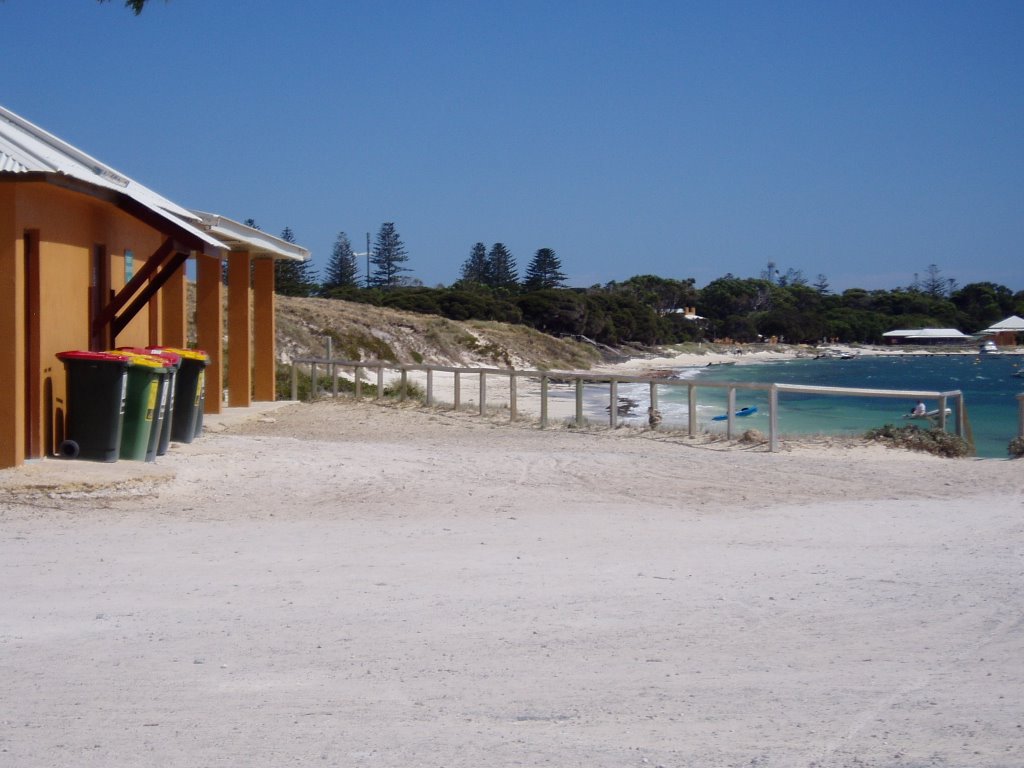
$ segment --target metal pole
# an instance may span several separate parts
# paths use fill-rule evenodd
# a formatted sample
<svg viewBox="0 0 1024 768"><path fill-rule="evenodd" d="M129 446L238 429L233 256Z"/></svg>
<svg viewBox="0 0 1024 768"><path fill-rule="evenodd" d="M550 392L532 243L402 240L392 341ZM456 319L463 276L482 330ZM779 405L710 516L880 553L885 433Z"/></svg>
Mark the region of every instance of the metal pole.
<svg viewBox="0 0 1024 768"><path fill-rule="evenodd" d="M583 396L584 389L583 384L583 380L580 378L576 378L575 383L575 419L577 427L583 427L584 423L584 418L583 405L584 401Z"/></svg>
<svg viewBox="0 0 1024 768"><path fill-rule="evenodd" d="M408 373L407 370L403 367L400 372L400 383L399 402L405 402L407 395Z"/></svg>
<svg viewBox="0 0 1024 768"><path fill-rule="evenodd" d="M660 420L660 416L658 413L658 393L656 381L652 380L649 385L649 425L652 429L656 429Z"/></svg>
<svg viewBox="0 0 1024 768"><path fill-rule="evenodd" d="M356 366L354 370L354 394L356 399L360 399L362 392L362 366Z"/></svg>
<svg viewBox="0 0 1024 768"><path fill-rule="evenodd" d="M613 379L610 381L609 398L610 402L609 411L609 426L613 429L617 428L618 416L618 400L617 381Z"/></svg>
<svg viewBox="0 0 1024 768"><path fill-rule="evenodd" d="M458 411L460 407L460 398L461 394L460 389L460 375L457 369L454 373L454 383L453 390L454 410Z"/></svg>
<svg viewBox="0 0 1024 768"><path fill-rule="evenodd" d="M938 428L943 431L946 431L946 414L947 400L944 395L939 397L938 404Z"/></svg>
<svg viewBox="0 0 1024 768"><path fill-rule="evenodd" d="M481 370L479 377L479 415L484 416L486 412L486 374Z"/></svg>
<svg viewBox="0 0 1024 768"><path fill-rule="evenodd" d="M384 371L383 364L378 364L377 371L377 399L379 400L383 398L384 390Z"/></svg>
<svg viewBox="0 0 1024 768"><path fill-rule="evenodd" d="M733 436L735 421L736 399L736 389L731 387L728 391L727 396L727 439L731 440Z"/></svg>
<svg viewBox="0 0 1024 768"><path fill-rule="evenodd" d="M433 368L428 368L426 372L426 405L430 408L433 404Z"/></svg>

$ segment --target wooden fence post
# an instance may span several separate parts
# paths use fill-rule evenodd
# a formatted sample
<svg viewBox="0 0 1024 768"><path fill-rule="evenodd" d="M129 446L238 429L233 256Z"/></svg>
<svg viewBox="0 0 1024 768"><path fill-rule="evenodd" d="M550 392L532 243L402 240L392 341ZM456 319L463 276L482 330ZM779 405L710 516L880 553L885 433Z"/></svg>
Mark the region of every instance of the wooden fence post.
<svg viewBox="0 0 1024 768"><path fill-rule="evenodd" d="M697 423L697 401L696 386L692 383L688 385L688 436L693 437L696 435Z"/></svg>
<svg viewBox="0 0 1024 768"><path fill-rule="evenodd" d="M517 416L517 377L516 373L513 369L509 375L510 379L509 384L509 401L510 421L514 421Z"/></svg>
<svg viewBox="0 0 1024 768"><path fill-rule="evenodd" d="M776 385L772 384L769 389L769 452L774 452L778 450L778 390Z"/></svg>
<svg viewBox="0 0 1024 768"><path fill-rule="evenodd" d="M609 395L609 426L613 429L617 428L618 418L618 388L616 379L610 380Z"/></svg>
<svg viewBox="0 0 1024 768"><path fill-rule="evenodd" d="M548 392L548 377L541 375L541 406L540 426L542 430L548 426L548 404L547 400Z"/></svg>

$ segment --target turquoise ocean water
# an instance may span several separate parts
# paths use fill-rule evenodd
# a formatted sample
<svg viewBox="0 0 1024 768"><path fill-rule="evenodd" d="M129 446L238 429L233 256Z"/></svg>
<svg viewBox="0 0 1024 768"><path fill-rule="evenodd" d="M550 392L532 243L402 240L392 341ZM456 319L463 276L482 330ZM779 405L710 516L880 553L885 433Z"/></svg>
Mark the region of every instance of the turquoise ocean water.
<svg viewBox="0 0 1024 768"><path fill-rule="evenodd" d="M1024 365L1024 355L905 355L901 356L865 356L847 360L829 359L784 361L754 365L718 366L679 370L680 377L697 380L802 384L811 385L906 390L963 391L965 396L966 409L979 457L1007 457L1007 445L1016 434L1018 422L1017 393L1024 393L1024 379L1012 375ZM927 424L920 421L907 421L902 417L916 404L912 400L780 394L779 429L783 435L820 434L855 435L885 424ZM725 390L698 389L698 418L701 428L724 428L724 423L711 421L713 416L725 413L726 394ZM686 424L686 389L659 388L659 406L666 426ZM737 427L767 430L767 393L737 391L736 406L757 406L758 413L736 421ZM620 386L619 395L638 401L638 421L645 421L648 397L646 385ZM936 408L938 402L927 402L929 409Z"/></svg>

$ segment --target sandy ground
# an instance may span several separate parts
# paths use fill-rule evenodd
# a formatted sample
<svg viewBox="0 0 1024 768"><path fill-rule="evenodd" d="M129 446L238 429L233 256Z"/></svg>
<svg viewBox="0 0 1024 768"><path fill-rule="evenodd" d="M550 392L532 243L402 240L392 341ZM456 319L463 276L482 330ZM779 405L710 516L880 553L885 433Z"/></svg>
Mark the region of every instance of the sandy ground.
<svg viewBox="0 0 1024 768"><path fill-rule="evenodd" d="M211 420L208 434L149 465L43 461L0 475L0 766L727 766L731 767L1020 766L1024 761L1024 463L1007 461L946 460L877 448L789 444L779 453L646 432L549 430L461 413L338 401Z"/></svg>

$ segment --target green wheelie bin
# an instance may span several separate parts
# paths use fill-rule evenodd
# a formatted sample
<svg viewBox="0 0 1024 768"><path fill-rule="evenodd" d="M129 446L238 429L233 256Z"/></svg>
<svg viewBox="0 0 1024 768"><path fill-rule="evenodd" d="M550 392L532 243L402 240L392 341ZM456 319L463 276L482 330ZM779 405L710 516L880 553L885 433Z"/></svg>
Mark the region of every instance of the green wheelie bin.
<svg viewBox="0 0 1024 768"><path fill-rule="evenodd" d="M156 456L166 453L166 443L161 454L159 450L165 431L169 440L168 410L173 400L171 389L177 367L177 357L173 355L157 355L144 348L128 347L117 348L116 353L126 353L134 356L133 361L137 365L152 366L154 374L159 377L155 404L147 403L146 420L151 420L145 456L145 461L150 462L155 461ZM131 382L133 377L141 374L129 367L129 394L132 390ZM130 421L125 422L124 433L131 431ZM130 393L128 410L133 411ZM130 449L133 453L137 452L137 447L133 445ZM124 447L124 437L121 446Z"/></svg>
<svg viewBox="0 0 1024 768"><path fill-rule="evenodd" d="M156 353L170 352L181 357L174 390L174 409L170 438L174 442L190 443L201 433L203 421L203 411L205 399L205 369L209 363L209 357L204 351L176 348L154 347L151 352Z"/></svg>
<svg viewBox="0 0 1024 768"><path fill-rule="evenodd" d="M120 451L120 458L141 461L146 460L154 427L154 423L158 416L160 400L160 388L166 375L163 361L155 357L115 349L111 354L124 356L128 363L127 376L127 386Z"/></svg>
<svg viewBox="0 0 1024 768"><path fill-rule="evenodd" d="M59 445L59 454L65 457L114 463L119 457L126 400L128 361L122 357L102 352L72 350L56 354L64 365L66 373L66 439Z"/></svg>

